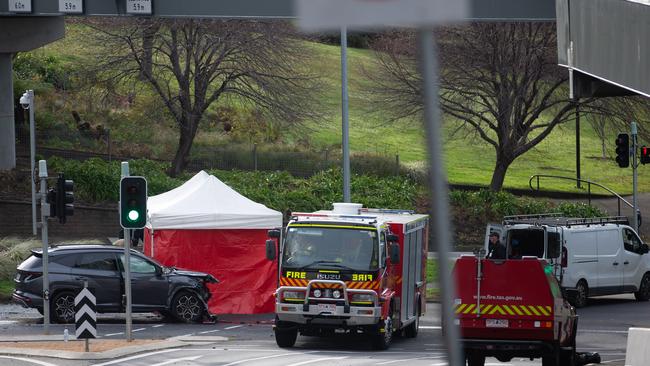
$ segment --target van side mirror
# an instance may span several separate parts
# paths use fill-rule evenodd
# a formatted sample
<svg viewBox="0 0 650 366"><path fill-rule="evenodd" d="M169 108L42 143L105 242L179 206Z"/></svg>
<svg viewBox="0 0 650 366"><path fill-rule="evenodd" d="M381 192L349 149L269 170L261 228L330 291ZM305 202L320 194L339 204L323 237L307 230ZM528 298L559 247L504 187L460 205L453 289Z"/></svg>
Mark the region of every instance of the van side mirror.
<svg viewBox="0 0 650 366"><path fill-rule="evenodd" d="M272 261L275 260L277 254L276 251L276 241L272 239L268 239L267 241L266 239L266 255L267 259Z"/></svg>
<svg viewBox="0 0 650 366"><path fill-rule="evenodd" d="M390 247L390 259L392 264L398 264L400 261L400 248L398 245L394 244L393 243Z"/></svg>
<svg viewBox="0 0 650 366"><path fill-rule="evenodd" d="M280 230L277 229L273 229L268 231L268 237L270 238L279 239L281 235L281 234Z"/></svg>
<svg viewBox="0 0 650 366"><path fill-rule="evenodd" d="M388 234L387 237L387 241L390 242L397 242L399 241L399 237L395 234Z"/></svg>
<svg viewBox="0 0 650 366"><path fill-rule="evenodd" d="M646 254L650 251L650 247L648 246L649 245L644 243L644 244L641 245L640 250L640 254Z"/></svg>

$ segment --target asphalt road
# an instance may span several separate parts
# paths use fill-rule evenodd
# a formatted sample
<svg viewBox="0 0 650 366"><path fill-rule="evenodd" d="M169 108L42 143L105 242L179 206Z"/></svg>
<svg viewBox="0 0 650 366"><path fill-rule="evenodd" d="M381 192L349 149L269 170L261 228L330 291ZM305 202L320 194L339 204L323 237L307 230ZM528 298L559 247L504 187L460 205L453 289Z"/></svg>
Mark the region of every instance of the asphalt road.
<svg viewBox="0 0 650 366"><path fill-rule="evenodd" d="M20 359L0 357L0 364L10 366L25 366L30 365L53 366L119 365L132 366L197 365L276 365L291 366L314 365L446 365L439 323L439 304L429 304L426 316L422 319L420 333L416 339L396 339L390 350L381 352L372 351L366 339L358 337L317 338L300 336L294 349L280 349L275 345L271 323L271 316L248 317L224 316L215 324L194 324L162 323L160 318L152 314L138 315L134 321L134 335L136 339L173 337L193 335L198 336L210 336L217 335L227 337L228 341L168 350L155 351L108 361L74 361L51 358L38 358ZM578 351L600 352L604 365L624 365L628 327L650 327L650 302L636 302L630 294L592 299L588 307L578 310L579 316ZM42 334L42 327L38 314L29 312L18 315L5 314L5 319L0 319L1 334L28 335ZM123 316L110 316L102 315L98 329L100 337L106 339L124 338ZM540 365L541 361L515 359L508 363L502 363L490 358L485 365L509 365L513 366ZM52 334L63 333L64 325L52 325Z"/></svg>

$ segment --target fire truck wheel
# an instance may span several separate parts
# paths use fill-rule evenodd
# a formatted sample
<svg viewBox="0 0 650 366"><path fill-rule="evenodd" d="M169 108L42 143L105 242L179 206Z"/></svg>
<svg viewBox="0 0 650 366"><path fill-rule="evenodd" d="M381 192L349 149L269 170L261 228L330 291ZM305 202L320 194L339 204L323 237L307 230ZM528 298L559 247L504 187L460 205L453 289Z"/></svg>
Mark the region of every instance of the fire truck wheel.
<svg viewBox="0 0 650 366"><path fill-rule="evenodd" d="M408 338L416 338L418 334L419 328L420 315L419 304L416 313L415 321L410 324L406 327L404 331L404 335Z"/></svg>
<svg viewBox="0 0 650 366"><path fill-rule="evenodd" d="M481 354L473 352L469 352L466 356L467 364L469 366L484 366L485 364L485 356Z"/></svg>
<svg viewBox="0 0 650 366"><path fill-rule="evenodd" d="M640 290L634 293L635 298L639 301L646 301L650 300L650 274L646 273L643 277L640 284L639 289Z"/></svg>
<svg viewBox="0 0 650 366"><path fill-rule="evenodd" d="M296 328L282 329L282 327L276 326L274 331L275 335L276 343L279 347L284 348L290 348L294 346L297 338L297 333L298 333Z"/></svg>
<svg viewBox="0 0 650 366"><path fill-rule="evenodd" d="M552 354L546 355L542 357L542 366L564 366L564 364L560 362L562 361L561 355L561 351L558 347Z"/></svg>
<svg viewBox="0 0 650 366"><path fill-rule="evenodd" d="M581 308L587 305L588 288L587 283L583 280L581 280L577 283L576 288L575 295L573 296L572 303L576 308Z"/></svg>
<svg viewBox="0 0 650 366"><path fill-rule="evenodd" d="M378 350L385 350L389 348L392 341L394 331L392 317L389 316L384 320L379 323L375 333L372 337L371 341L373 349ZM392 314L392 310L390 313Z"/></svg>

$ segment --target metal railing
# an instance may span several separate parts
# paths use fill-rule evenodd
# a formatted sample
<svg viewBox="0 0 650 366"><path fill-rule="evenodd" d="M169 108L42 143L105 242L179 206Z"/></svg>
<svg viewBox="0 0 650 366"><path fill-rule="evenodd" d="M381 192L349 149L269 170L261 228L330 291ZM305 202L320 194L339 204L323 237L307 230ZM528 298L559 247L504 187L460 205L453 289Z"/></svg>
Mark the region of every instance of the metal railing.
<svg viewBox="0 0 650 366"><path fill-rule="evenodd" d="M540 174L536 174L531 176L529 180L529 186L531 190L535 190L540 191L540 178L547 178L567 180L582 183L587 183L587 193L588 203L591 207L591 187L592 185L600 188L608 192L617 198L618 210L617 216L621 216L621 202L622 202L632 209L634 213L634 206L622 197L617 193L611 189L599 183L588 180L579 179L577 178L560 176ZM533 186L533 180L536 180L536 189Z"/></svg>

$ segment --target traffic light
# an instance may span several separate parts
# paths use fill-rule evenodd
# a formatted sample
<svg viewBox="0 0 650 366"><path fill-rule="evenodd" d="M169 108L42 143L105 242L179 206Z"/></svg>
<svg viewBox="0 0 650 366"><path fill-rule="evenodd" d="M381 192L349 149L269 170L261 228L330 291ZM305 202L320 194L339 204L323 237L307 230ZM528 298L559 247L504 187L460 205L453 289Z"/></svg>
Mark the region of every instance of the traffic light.
<svg viewBox="0 0 650 366"><path fill-rule="evenodd" d="M60 223L65 225L67 216L72 216L74 213L74 192L73 194L74 186L74 182L71 180L66 180L63 173L59 173L55 194L54 196L55 200L55 209L54 213L56 217L58 217Z"/></svg>
<svg viewBox="0 0 650 366"><path fill-rule="evenodd" d="M642 146L640 150L640 161L643 165L644 164L650 163L650 148L645 146Z"/></svg>
<svg viewBox="0 0 650 366"><path fill-rule="evenodd" d="M624 133L620 133L616 140L616 162L618 163L619 167L624 168L629 167L629 156L630 152L629 145L629 135Z"/></svg>
<svg viewBox="0 0 650 366"><path fill-rule="evenodd" d="M139 229L144 227L146 223L147 201L147 183L145 177L136 177L131 176L127 177L123 177L120 182L120 225L125 229Z"/></svg>

